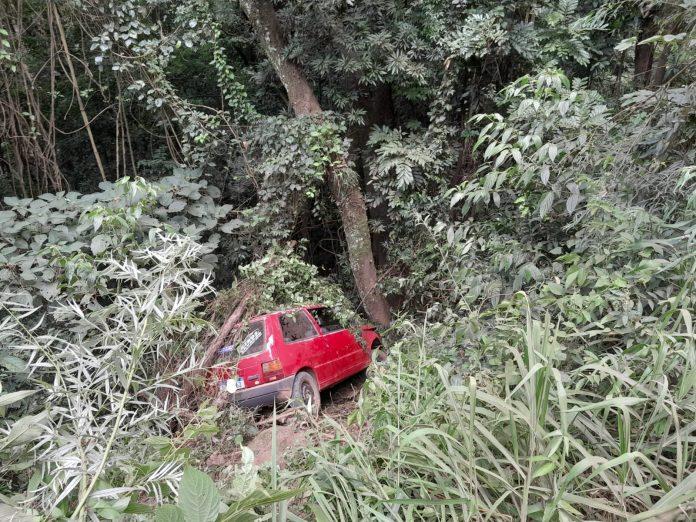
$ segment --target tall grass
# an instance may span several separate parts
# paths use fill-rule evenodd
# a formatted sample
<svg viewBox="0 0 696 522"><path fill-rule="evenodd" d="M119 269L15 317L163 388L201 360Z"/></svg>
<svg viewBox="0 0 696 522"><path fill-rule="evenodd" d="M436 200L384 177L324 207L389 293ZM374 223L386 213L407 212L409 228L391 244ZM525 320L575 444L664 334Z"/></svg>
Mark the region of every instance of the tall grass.
<svg viewBox="0 0 696 522"><path fill-rule="evenodd" d="M546 321L534 319L529 312L521 321L501 321L498 334L507 340L507 357L500 380L477 379L477 375L463 375L429 355L430 332L422 329L395 346L390 366L374 369L355 416L359 422L369 419L367 436L356 439L338 423L332 423L337 435L333 441L308 451L310 473L298 475L309 483L314 513L319 520L584 520L588 519L633 520L672 519L685 514L696 495L696 462L694 450L696 423L694 393L696 375L694 339L690 313L680 311L684 333L675 333L656 350L648 348L603 354L566 349L563 333Z"/></svg>

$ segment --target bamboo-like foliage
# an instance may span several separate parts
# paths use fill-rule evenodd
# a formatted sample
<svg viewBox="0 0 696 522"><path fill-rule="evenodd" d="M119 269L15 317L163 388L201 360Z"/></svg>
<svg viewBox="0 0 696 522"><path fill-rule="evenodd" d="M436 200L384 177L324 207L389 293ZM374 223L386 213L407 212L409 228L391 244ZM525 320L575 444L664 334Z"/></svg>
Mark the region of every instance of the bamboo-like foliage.
<svg viewBox="0 0 696 522"><path fill-rule="evenodd" d="M30 386L26 390L41 407L3 427L0 448L5 470L35 470L30 485L28 502L50 512L57 509L67 516L69 505L74 507L74 516L81 516L89 503L93 508L97 499L121 497L132 491L144 491L161 499L162 491L174 490L181 473L181 463L164 461L154 468L143 465L148 459L147 437L169 433L168 423L176 406L175 379L195 366L196 337L206 325L197 311L203 298L211 293L211 276L196 267L202 247L188 238L152 230L146 246L131 252L113 255L99 268L112 280L113 294L99 304L68 301L51 311L63 327L46 331L27 295L1 294L0 342L17 356L26 360Z"/></svg>

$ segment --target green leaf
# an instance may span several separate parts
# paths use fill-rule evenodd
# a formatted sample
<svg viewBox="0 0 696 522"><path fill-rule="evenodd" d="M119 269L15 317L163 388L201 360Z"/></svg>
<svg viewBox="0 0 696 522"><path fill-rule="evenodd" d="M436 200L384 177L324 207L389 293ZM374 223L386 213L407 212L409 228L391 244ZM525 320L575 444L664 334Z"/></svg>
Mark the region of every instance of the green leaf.
<svg viewBox="0 0 696 522"><path fill-rule="evenodd" d="M593 403L587 403L583 405L569 409L569 412L575 413L580 412L589 411L606 408L617 408L634 406L647 401L649 399L634 397L617 397Z"/></svg>
<svg viewBox="0 0 696 522"><path fill-rule="evenodd" d="M102 224L104 219L104 216L100 215L98 215L94 217L93 223L94 231L98 231Z"/></svg>
<svg viewBox="0 0 696 522"><path fill-rule="evenodd" d="M23 360L17 357L7 354L0 354L0 365L6 368L9 372L14 373L21 373L27 371L27 363Z"/></svg>
<svg viewBox="0 0 696 522"><path fill-rule="evenodd" d="M92 239L90 247L92 252L95 256L100 254L104 252L109 247L110 243L109 237L103 234L99 234Z"/></svg>
<svg viewBox="0 0 696 522"><path fill-rule="evenodd" d="M580 197L578 193L572 193L569 197L566 202L566 209L568 213L568 214L572 214L577 206Z"/></svg>
<svg viewBox="0 0 696 522"><path fill-rule="evenodd" d="M123 511L123 513L130 514L150 514L154 511L153 506L145 504L130 501L126 507Z"/></svg>
<svg viewBox="0 0 696 522"><path fill-rule="evenodd" d="M180 508L176 506L172 505L163 505L156 509L155 518L155 522L186 522L186 517L184 511Z"/></svg>
<svg viewBox="0 0 696 522"><path fill-rule="evenodd" d="M618 44L614 47L614 49L620 52L628 49L633 47L638 39L636 37L632 37L623 40Z"/></svg>
<svg viewBox="0 0 696 522"><path fill-rule="evenodd" d="M279 502L291 499L303 491L300 488L295 490L267 492L262 490L256 490L243 499L231 504L226 512L221 518L221 522L237 522L240 520L245 520L245 516L250 515L254 515L249 511L254 508Z"/></svg>
<svg viewBox="0 0 696 522"><path fill-rule="evenodd" d="M225 224L220 227L220 231L224 233L232 233L233 231L243 227L244 225L244 221L240 219L234 219L229 220L229 222Z"/></svg>
<svg viewBox="0 0 696 522"><path fill-rule="evenodd" d="M540 203L539 212L541 218L544 218L552 208L555 196L553 192L549 191L544 197Z"/></svg>
<svg viewBox="0 0 696 522"><path fill-rule="evenodd" d="M552 293L558 296L561 296L565 294L565 290L563 286L557 283L553 282L549 282L546 286Z"/></svg>
<svg viewBox="0 0 696 522"><path fill-rule="evenodd" d="M213 522L218 518L220 503L220 495L212 479L206 474L188 465L184 471L180 486L179 492L178 505L184 513L186 522Z"/></svg>
<svg viewBox="0 0 696 522"><path fill-rule="evenodd" d="M551 143L548 148L548 154L551 161L554 161L557 156L558 152L558 148L555 144Z"/></svg>
<svg viewBox="0 0 696 522"><path fill-rule="evenodd" d="M42 425L48 417L48 411L44 411L36 415L22 417L13 424L7 436L0 440L0 451L4 449L35 440L44 433Z"/></svg>
<svg viewBox="0 0 696 522"><path fill-rule="evenodd" d="M23 391L18 391L0 395L0 408L20 401L36 393L39 390L21 390Z"/></svg>
<svg viewBox="0 0 696 522"><path fill-rule="evenodd" d="M186 206L186 200L176 199L169 205L168 210L170 212L179 212L183 210Z"/></svg>
<svg viewBox="0 0 696 522"><path fill-rule="evenodd" d="M455 193L450 202L450 207L453 207L466 196L466 193L460 191Z"/></svg>
<svg viewBox="0 0 696 522"><path fill-rule="evenodd" d="M546 475L552 471L556 468L556 464L552 462L549 462L539 467L533 474L533 478L537 478Z"/></svg>
<svg viewBox="0 0 696 522"><path fill-rule="evenodd" d="M470 498L460 498L429 499L420 498L390 499L381 501L386 504L403 505L435 506L459 505L464 504L469 505L473 502Z"/></svg>

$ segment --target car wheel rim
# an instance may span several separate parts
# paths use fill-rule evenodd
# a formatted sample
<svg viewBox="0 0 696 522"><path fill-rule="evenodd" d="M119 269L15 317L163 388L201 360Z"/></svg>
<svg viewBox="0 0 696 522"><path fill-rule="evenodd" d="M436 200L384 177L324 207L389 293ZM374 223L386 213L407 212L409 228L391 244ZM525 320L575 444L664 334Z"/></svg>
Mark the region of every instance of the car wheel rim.
<svg viewBox="0 0 696 522"><path fill-rule="evenodd" d="M305 406L310 407L313 411L316 407L316 401L314 396L314 392L312 386L306 382L301 385L301 394L302 400Z"/></svg>

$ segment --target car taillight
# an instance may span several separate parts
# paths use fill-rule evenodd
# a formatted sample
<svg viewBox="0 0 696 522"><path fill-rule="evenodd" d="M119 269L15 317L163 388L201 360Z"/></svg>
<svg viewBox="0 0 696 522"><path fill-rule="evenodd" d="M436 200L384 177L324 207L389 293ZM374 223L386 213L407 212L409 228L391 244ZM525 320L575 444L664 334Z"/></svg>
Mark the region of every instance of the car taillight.
<svg viewBox="0 0 696 522"><path fill-rule="evenodd" d="M278 376L278 374L282 374L283 368L282 370L282 365L279 359L273 359L273 360L262 364L262 369L264 376L269 377L273 377L274 378Z"/></svg>

